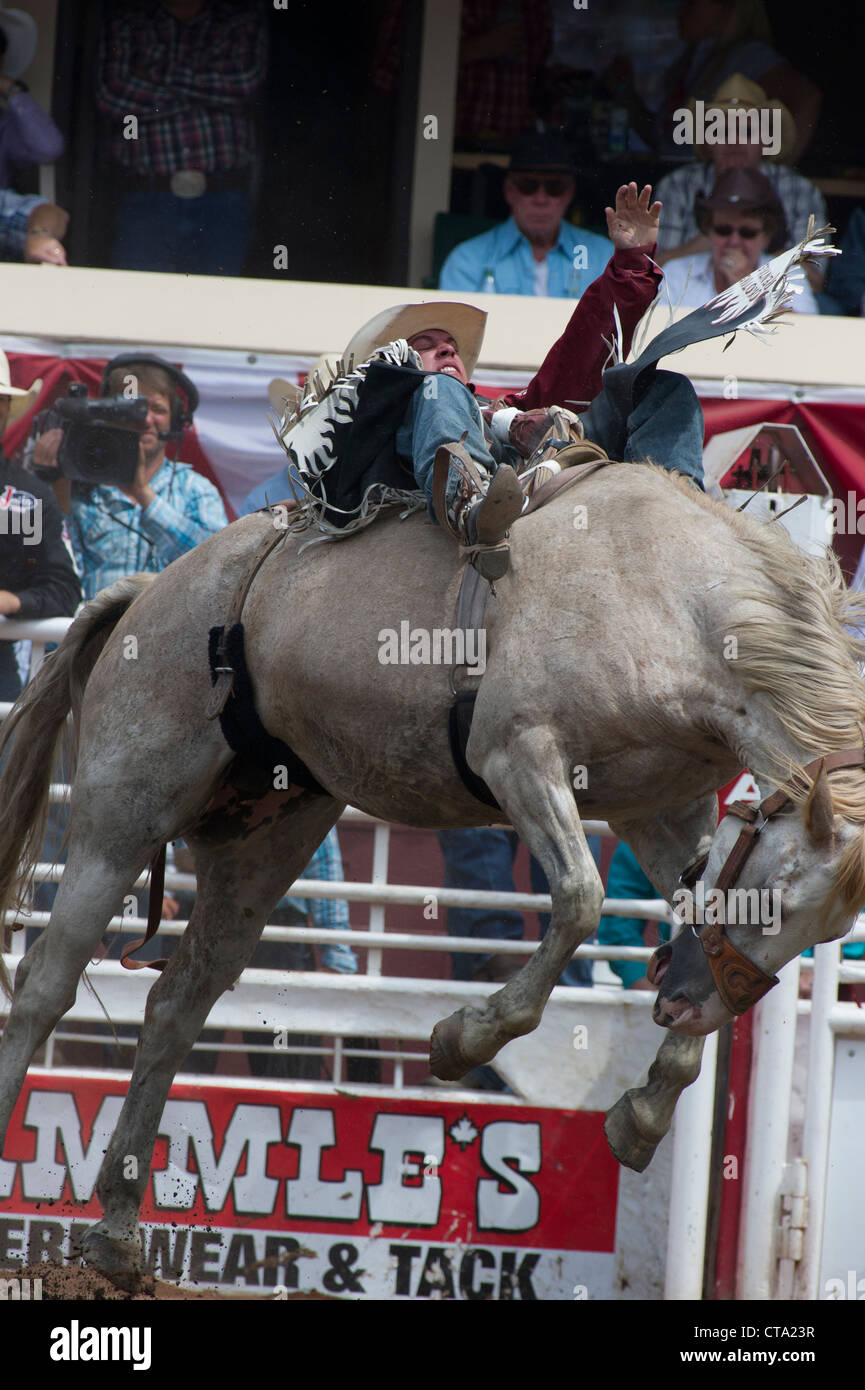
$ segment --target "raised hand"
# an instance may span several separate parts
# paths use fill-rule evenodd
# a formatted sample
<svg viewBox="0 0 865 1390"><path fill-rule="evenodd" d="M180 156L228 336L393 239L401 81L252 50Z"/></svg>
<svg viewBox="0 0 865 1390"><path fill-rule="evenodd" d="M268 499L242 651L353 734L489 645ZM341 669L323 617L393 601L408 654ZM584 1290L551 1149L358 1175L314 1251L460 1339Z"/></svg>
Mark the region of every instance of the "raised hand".
<svg viewBox="0 0 865 1390"><path fill-rule="evenodd" d="M616 249L627 249L637 246L650 244L656 241L662 204L658 201L650 205L652 188L647 184L639 194L635 181L617 189L615 209L608 206L605 210L609 235Z"/></svg>

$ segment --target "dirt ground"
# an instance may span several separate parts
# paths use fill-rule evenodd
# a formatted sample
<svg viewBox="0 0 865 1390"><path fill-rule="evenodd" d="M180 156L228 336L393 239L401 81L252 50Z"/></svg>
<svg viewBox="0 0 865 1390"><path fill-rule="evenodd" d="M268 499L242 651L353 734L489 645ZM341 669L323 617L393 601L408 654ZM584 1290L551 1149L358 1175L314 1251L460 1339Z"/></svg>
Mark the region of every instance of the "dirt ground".
<svg viewBox="0 0 865 1390"><path fill-rule="evenodd" d="M106 1300L129 1301L174 1301L179 1300L218 1301L275 1301L275 1295L267 1293L226 1292L210 1289L183 1288L165 1281L145 1277L141 1292L133 1295L115 1287L107 1278L82 1265L71 1264L66 1267L43 1262L43 1264L0 1270L0 1278L9 1279L40 1278L42 1282L42 1301L99 1301ZM280 1294L280 1300L314 1300L343 1301L330 1295L314 1291L298 1292Z"/></svg>

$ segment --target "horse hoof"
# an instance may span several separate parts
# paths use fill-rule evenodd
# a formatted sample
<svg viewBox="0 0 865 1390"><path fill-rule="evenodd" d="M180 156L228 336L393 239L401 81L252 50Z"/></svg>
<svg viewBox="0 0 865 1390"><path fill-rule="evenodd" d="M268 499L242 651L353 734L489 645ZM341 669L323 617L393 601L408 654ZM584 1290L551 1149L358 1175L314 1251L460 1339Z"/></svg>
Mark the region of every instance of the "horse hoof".
<svg viewBox="0 0 865 1390"><path fill-rule="evenodd" d="M610 1150L619 1163L638 1172L644 1171L653 1157L659 1140L651 1141L639 1130L633 1105L629 1096L625 1093L605 1115L604 1131Z"/></svg>
<svg viewBox="0 0 865 1390"><path fill-rule="evenodd" d="M461 1010L435 1025L430 1042L430 1071L441 1080L457 1080L463 1077L472 1069L473 1063L466 1058L460 1046L463 1028L461 1017Z"/></svg>
<svg viewBox="0 0 865 1390"><path fill-rule="evenodd" d="M127 1293L134 1294L140 1292L142 1280L140 1261L141 1251L138 1243L119 1240L108 1235L95 1226L85 1233L82 1243L82 1256L86 1263L103 1275L114 1285Z"/></svg>

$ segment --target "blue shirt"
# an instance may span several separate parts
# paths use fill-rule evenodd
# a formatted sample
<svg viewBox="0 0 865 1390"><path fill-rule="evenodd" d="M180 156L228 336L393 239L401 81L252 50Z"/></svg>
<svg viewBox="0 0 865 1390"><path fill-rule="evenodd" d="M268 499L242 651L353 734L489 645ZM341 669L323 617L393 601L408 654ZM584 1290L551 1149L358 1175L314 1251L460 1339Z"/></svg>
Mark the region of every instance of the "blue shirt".
<svg viewBox="0 0 865 1390"><path fill-rule="evenodd" d="M86 600L121 577L140 572L158 572L229 523L217 488L187 464L166 459L149 482L156 496L145 510L115 487L99 486L87 492L73 490L69 530L74 553L81 575Z"/></svg>
<svg viewBox="0 0 865 1390"><path fill-rule="evenodd" d="M439 279L440 290L483 292L485 274L492 269L496 293L534 296L536 263L530 244L512 218L487 232L459 244L445 260ZM547 256L548 272L547 297L579 298L602 273L615 249L609 239L564 221L560 225L558 240ZM584 249L575 266L575 251L578 247Z"/></svg>

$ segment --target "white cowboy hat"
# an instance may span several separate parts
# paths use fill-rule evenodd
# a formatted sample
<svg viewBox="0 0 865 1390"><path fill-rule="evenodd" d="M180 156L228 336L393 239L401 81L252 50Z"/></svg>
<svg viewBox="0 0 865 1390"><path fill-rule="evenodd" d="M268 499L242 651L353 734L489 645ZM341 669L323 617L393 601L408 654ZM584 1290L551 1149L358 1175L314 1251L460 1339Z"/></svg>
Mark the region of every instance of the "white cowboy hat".
<svg viewBox="0 0 865 1390"><path fill-rule="evenodd" d="M0 61L0 70L5 77L17 79L30 66L36 53L38 41L38 31L36 23L32 16L19 9L6 10L0 3L0 28L4 32L7 42L6 54Z"/></svg>
<svg viewBox="0 0 865 1390"><path fill-rule="evenodd" d="M42 388L42 379L38 379L27 389L14 388L11 384L9 364L5 353L0 349L0 398L5 397L12 398L7 423L11 423L25 414L36 402Z"/></svg>
<svg viewBox="0 0 865 1390"><path fill-rule="evenodd" d="M469 380L473 374L480 353L486 325L487 313L471 305L458 302L433 302L398 305L382 311L356 332L346 347L344 356L353 355L356 363L366 361L375 350L396 339L407 339L426 330L441 329L453 336Z"/></svg>

